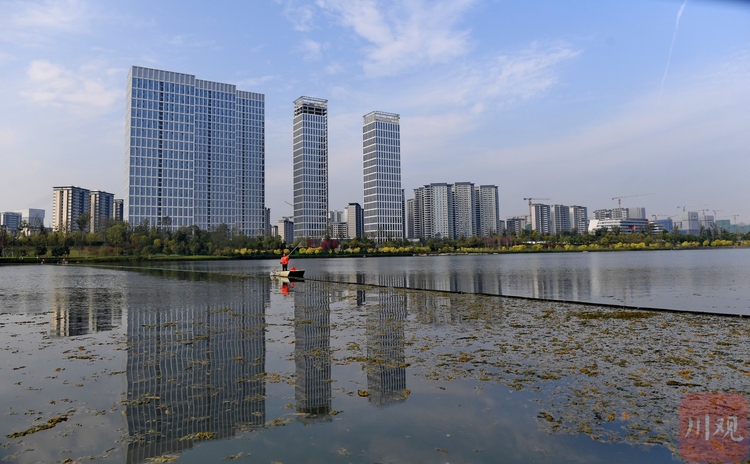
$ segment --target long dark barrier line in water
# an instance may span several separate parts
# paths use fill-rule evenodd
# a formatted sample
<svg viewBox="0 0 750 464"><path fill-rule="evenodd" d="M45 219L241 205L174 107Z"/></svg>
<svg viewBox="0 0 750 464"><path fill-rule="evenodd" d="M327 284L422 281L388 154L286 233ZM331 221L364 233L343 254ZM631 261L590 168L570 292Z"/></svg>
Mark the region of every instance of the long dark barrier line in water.
<svg viewBox="0 0 750 464"><path fill-rule="evenodd" d="M697 315L708 315L743 318L747 315L741 314L716 312L710 311L694 311L682 309L648 307L619 304L545 298L478 292L471 292L455 290L444 290L366 283L362 283L304 277L304 278L296 281L311 281L329 283L353 285L376 288L390 288L407 290L457 294L476 295L534 301L592 306L617 309L640 310L660 312L683 313ZM258 274L226 273L212 271L136 266L122 266L90 265L88 266L122 270L156 271L193 274L203 274L227 277L250 278L266 278L266 276Z"/></svg>
<svg viewBox="0 0 750 464"><path fill-rule="evenodd" d="M312 281L375 287L376 288L390 288L441 293L476 295L532 301L583 305L588 306L595 306L608 308L662 312L683 313L699 315L711 315L744 318L746 315L740 314L715 312L709 311L694 311L682 309L663 308L659 308L608 303L603 303L584 301L568 300L501 294L478 292L471 292L455 290L443 290L402 286L387 285L367 283L357 283L344 281L328 280L304 277L303 281Z"/></svg>

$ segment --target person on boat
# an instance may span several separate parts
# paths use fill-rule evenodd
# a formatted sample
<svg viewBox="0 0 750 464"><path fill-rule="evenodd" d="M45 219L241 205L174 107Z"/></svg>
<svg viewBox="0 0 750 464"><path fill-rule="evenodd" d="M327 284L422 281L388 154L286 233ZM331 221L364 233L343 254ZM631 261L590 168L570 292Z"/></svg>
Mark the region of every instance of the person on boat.
<svg viewBox="0 0 750 464"><path fill-rule="evenodd" d="M280 261L282 267L282 271L287 271L288 269L289 259L289 255L285 252L281 258Z"/></svg>

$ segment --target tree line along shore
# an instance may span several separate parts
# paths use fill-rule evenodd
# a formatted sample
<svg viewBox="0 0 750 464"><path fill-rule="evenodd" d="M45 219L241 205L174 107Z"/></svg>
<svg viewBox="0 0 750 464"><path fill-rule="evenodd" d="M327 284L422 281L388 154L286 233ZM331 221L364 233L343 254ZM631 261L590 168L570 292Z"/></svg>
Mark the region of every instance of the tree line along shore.
<svg viewBox="0 0 750 464"><path fill-rule="evenodd" d="M280 236L250 237L223 224L208 232L195 226L172 230L145 225L131 226L124 222L110 224L103 232L47 232L43 229L32 235L16 235L0 231L0 263L104 261L179 259L254 259L278 257L284 252L294 251L294 255L300 257L331 256L367 256L460 253L578 252L591 251L690 249L726 247L750 247L750 233L744 234L707 230L699 235L687 235L663 232L656 235L644 234L625 234L618 230L613 231L599 230L592 234L564 233L552 236L542 236L534 231L523 230L519 235L497 235L482 238L476 237L454 239L392 240L378 243L368 238L340 239L327 237L323 239L299 239L292 243L285 243Z"/></svg>

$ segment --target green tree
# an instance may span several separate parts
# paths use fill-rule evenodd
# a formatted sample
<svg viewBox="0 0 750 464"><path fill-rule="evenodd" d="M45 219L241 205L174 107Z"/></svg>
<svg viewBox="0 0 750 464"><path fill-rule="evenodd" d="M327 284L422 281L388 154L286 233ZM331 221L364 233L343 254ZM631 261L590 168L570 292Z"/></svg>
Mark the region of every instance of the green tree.
<svg viewBox="0 0 750 464"><path fill-rule="evenodd" d="M127 241L127 237L128 229L126 224L122 223L114 225L107 230L106 235L107 242L113 246L119 255L119 249L125 245Z"/></svg>

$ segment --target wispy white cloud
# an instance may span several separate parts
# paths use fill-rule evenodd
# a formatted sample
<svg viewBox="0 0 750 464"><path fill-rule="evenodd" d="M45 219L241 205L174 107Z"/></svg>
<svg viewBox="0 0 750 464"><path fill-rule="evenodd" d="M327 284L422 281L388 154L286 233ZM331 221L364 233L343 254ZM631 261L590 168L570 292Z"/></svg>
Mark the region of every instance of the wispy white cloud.
<svg viewBox="0 0 750 464"><path fill-rule="evenodd" d="M297 49L302 53L304 61L316 61L321 59L322 57L323 44L310 39L304 39Z"/></svg>
<svg viewBox="0 0 750 464"><path fill-rule="evenodd" d="M116 71L104 69L101 63L90 63L81 67L76 71L69 70L64 67L45 60L36 60L31 62L27 70L28 82L22 95L39 104L58 106L66 106L76 113L81 114L110 109L117 100L121 93L119 88L108 83Z"/></svg>
<svg viewBox="0 0 750 464"><path fill-rule="evenodd" d="M559 84L562 72L560 68L576 58L584 52L566 43L547 44L534 43L517 52L498 54L461 65L451 72L432 79L419 79L419 91L408 90L398 100L400 106L433 112L438 108L445 108L447 103L453 107L470 108L473 113L479 115L486 109L506 105L517 100L525 100L540 96Z"/></svg>
<svg viewBox="0 0 750 464"><path fill-rule="evenodd" d="M177 46L182 46L184 43L184 36L180 35L176 35L167 41L170 45Z"/></svg>
<svg viewBox="0 0 750 464"><path fill-rule="evenodd" d="M353 30L355 34L368 43L363 68L366 74L372 77L396 75L417 66L448 62L452 59L464 55L469 49L469 32L457 29L456 24L466 10L473 4L473 0L447 0L430 2L422 0L416 0L386 5L375 0L318 0L317 4L336 18L342 25Z"/></svg>
<svg viewBox="0 0 750 464"><path fill-rule="evenodd" d="M27 46L37 46L60 34L77 34L85 31L94 17L94 13L88 4L81 0L45 0L40 2L24 1L16 1L3 4L3 13L0 17L0 40L20 43Z"/></svg>
<svg viewBox="0 0 750 464"><path fill-rule="evenodd" d="M312 23L315 16L315 9L313 5L309 4L303 4L297 0L277 0L278 3L283 3L284 7L283 12L285 18L291 22L296 30L305 32L312 29Z"/></svg>

